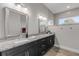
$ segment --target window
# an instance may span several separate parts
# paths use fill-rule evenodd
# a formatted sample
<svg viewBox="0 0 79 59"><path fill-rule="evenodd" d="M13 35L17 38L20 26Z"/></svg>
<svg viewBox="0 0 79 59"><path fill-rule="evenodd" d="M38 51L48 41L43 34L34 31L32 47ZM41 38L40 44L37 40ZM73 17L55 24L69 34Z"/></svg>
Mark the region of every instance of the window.
<svg viewBox="0 0 79 59"><path fill-rule="evenodd" d="M57 24L72 24L79 23L79 16L74 16L76 17L71 17L59 19L59 23Z"/></svg>

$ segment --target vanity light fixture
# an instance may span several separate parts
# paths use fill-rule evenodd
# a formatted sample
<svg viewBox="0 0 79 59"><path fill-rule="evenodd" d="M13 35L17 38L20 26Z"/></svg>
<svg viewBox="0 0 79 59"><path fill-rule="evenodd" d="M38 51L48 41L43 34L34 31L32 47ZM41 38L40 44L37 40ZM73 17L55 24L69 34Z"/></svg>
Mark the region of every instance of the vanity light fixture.
<svg viewBox="0 0 79 59"><path fill-rule="evenodd" d="M38 16L38 18L43 20L47 20L47 18L42 16Z"/></svg>
<svg viewBox="0 0 79 59"><path fill-rule="evenodd" d="M22 11L27 14L30 15L30 10L29 12L28 8L22 7Z"/></svg>
<svg viewBox="0 0 79 59"><path fill-rule="evenodd" d="M43 16L38 16L39 19L43 19Z"/></svg>
<svg viewBox="0 0 79 59"><path fill-rule="evenodd" d="M21 5L18 4L17 7L20 8L21 8Z"/></svg>
<svg viewBox="0 0 79 59"><path fill-rule="evenodd" d="M30 15L29 13L31 12L27 9L29 8L25 8L22 4L16 4L16 10L18 10L19 11L27 14Z"/></svg>
<svg viewBox="0 0 79 59"><path fill-rule="evenodd" d="M29 12L27 8L22 8L22 10L24 13L28 13Z"/></svg>
<svg viewBox="0 0 79 59"><path fill-rule="evenodd" d="M22 6L19 4L16 5L16 10L21 11L22 10Z"/></svg>
<svg viewBox="0 0 79 59"><path fill-rule="evenodd" d="M43 20L47 20L47 18L45 17L43 17Z"/></svg>
<svg viewBox="0 0 79 59"><path fill-rule="evenodd" d="M28 11L28 9L26 8L24 8L24 11Z"/></svg>
<svg viewBox="0 0 79 59"><path fill-rule="evenodd" d="M70 8L70 6L66 6L66 8Z"/></svg>
<svg viewBox="0 0 79 59"><path fill-rule="evenodd" d="M27 8L23 8L23 12L29 15L30 17L31 13L30 10Z"/></svg>

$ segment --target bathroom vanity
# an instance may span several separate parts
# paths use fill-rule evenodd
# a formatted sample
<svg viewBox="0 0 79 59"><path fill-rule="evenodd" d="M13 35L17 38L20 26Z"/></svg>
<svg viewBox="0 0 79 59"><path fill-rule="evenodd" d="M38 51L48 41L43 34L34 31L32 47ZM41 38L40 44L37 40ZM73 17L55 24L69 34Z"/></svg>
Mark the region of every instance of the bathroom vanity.
<svg viewBox="0 0 79 59"><path fill-rule="evenodd" d="M45 33L33 36L30 36L28 37L28 24L29 16L26 14L20 11L18 11L14 9L9 8L5 8L5 27L4 25L5 29L5 36L3 40L1 41L0 42L0 56L40 56L45 54L50 48L54 46L54 40L55 42L54 38L55 40L55 34L54 33L50 34L44 34ZM45 32L46 33L45 28L43 28L45 29L41 31L40 29L39 33ZM18 38L13 38L16 36ZM40 27L42 30L41 26ZM26 38L27 36L28 38Z"/></svg>
<svg viewBox="0 0 79 59"><path fill-rule="evenodd" d="M16 39L4 42L0 42L0 56L40 56L45 54L50 48L54 46L54 40L55 42L54 38L55 40L55 35L53 34L43 34L41 35L33 36L26 38ZM2 43L2 44L1 45L1 43ZM4 44L3 45L3 43L4 43Z"/></svg>

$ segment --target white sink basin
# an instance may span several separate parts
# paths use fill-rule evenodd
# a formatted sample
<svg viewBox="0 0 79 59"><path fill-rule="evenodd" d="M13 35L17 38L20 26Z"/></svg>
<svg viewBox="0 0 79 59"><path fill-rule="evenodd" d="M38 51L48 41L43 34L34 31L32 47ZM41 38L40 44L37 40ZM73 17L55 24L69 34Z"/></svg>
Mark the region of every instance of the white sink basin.
<svg viewBox="0 0 79 59"><path fill-rule="evenodd" d="M34 38L37 36L32 36L27 39L25 38L16 39L15 43L14 41L15 44L20 43L22 43L34 40Z"/></svg>
<svg viewBox="0 0 79 59"><path fill-rule="evenodd" d="M38 36L36 36L27 37L29 38L27 39L32 41L37 39L35 38Z"/></svg>
<svg viewBox="0 0 79 59"><path fill-rule="evenodd" d="M31 38L36 38L36 36L30 36L32 37L28 37Z"/></svg>
<svg viewBox="0 0 79 59"><path fill-rule="evenodd" d="M26 40L19 40L13 43L21 43L29 41L30 40L24 39Z"/></svg>

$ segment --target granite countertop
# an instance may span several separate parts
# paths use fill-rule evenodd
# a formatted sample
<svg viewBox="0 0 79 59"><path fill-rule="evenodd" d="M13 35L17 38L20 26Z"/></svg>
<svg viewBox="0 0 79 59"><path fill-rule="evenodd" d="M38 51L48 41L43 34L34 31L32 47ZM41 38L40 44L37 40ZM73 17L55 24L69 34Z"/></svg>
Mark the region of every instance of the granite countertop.
<svg viewBox="0 0 79 59"><path fill-rule="evenodd" d="M0 40L0 52L13 48L21 45L29 43L33 41L38 40L45 37L53 35L54 34L42 34L40 35L33 36L26 38L18 38L11 40L10 39L8 40L4 39L6 40Z"/></svg>

